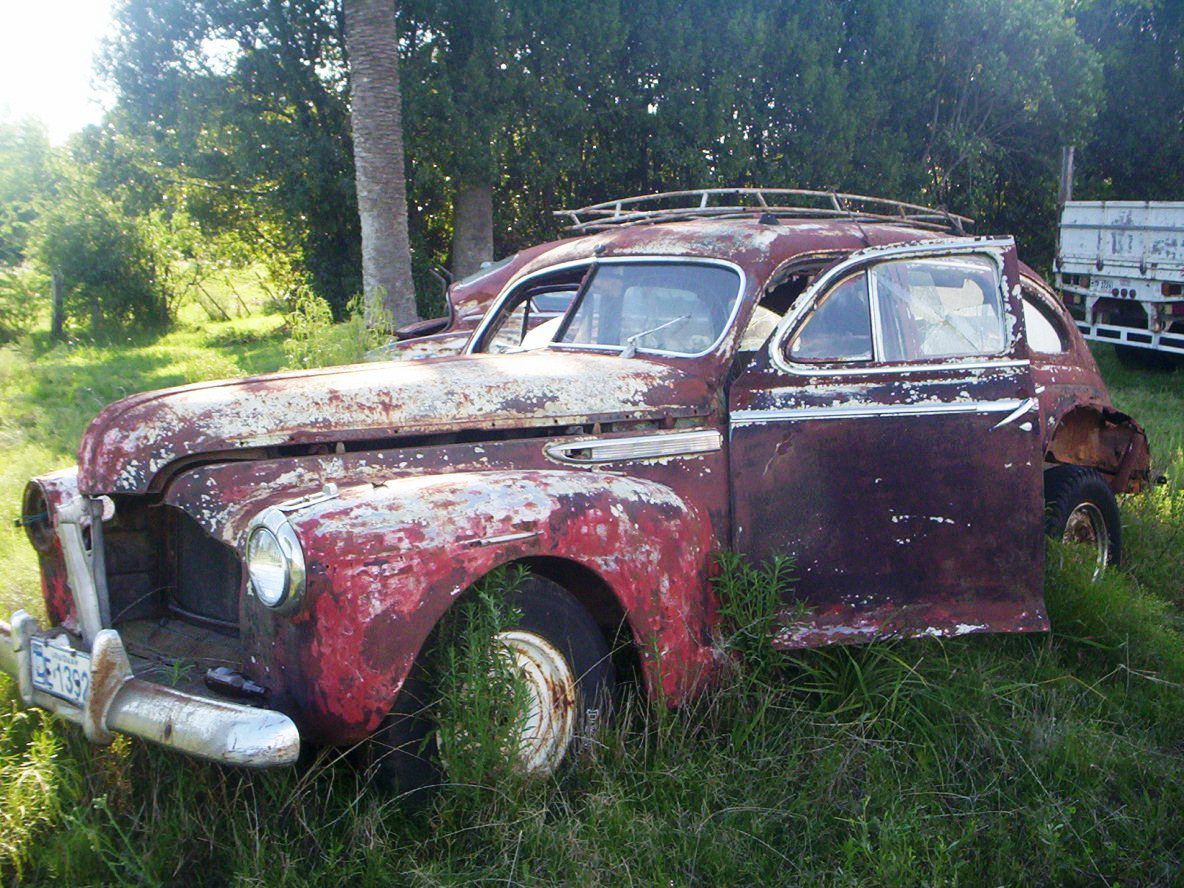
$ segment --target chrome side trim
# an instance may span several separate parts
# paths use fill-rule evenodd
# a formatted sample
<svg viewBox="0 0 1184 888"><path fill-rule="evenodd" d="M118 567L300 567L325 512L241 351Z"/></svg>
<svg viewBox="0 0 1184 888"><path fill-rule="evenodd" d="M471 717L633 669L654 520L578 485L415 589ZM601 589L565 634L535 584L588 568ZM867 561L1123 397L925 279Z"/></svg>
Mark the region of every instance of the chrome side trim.
<svg viewBox="0 0 1184 888"><path fill-rule="evenodd" d="M898 365L868 365L863 367L850 369L833 369L813 368L803 364L795 364L792 371L795 375L807 377L890 375L901 375L942 371L978 371L1030 367L1030 361L1026 359L983 359L965 362Z"/></svg>
<svg viewBox="0 0 1184 888"><path fill-rule="evenodd" d="M338 486L333 481L324 485L321 491L277 504L275 508L281 512L287 514L301 510L305 508L335 499L339 494Z"/></svg>
<svg viewBox="0 0 1184 888"><path fill-rule="evenodd" d="M993 431L1002 428L1014 422L1032 410L1038 407L1039 401L1035 398L1028 398L1021 403L1018 407L990 429Z"/></svg>
<svg viewBox="0 0 1184 888"><path fill-rule="evenodd" d="M995 401L931 402L891 405L866 404L831 407L813 407L737 410L731 413L731 423L732 427L773 422L907 416L925 416L953 414L967 414L1012 413L1022 406L1027 410L1027 401L1010 399Z"/></svg>
<svg viewBox="0 0 1184 888"><path fill-rule="evenodd" d="M683 432L661 433L629 437L572 441L553 443L544 446L544 452L548 457L567 464L585 465L642 459L678 457L719 451L722 447L722 435L717 430L697 430Z"/></svg>
<svg viewBox="0 0 1184 888"><path fill-rule="evenodd" d="M536 530L515 532L492 536L471 539L461 542L461 545L469 547L480 547L527 540L539 536L541 532Z"/></svg>

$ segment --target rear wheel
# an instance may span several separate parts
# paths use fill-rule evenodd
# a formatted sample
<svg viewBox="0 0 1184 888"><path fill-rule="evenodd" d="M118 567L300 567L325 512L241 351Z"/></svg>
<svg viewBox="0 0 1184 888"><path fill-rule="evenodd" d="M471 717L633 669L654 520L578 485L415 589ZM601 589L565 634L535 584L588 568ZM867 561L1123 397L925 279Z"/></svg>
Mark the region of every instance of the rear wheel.
<svg viewBox="0 0 1184 888"><path fill-rule="evenodd" d="M1089 547L1094 557L1096 578L1108 566L1118 566L1121 556L1121 523L1117 503L1113 493L1102 475L1096 470L1078 466L1060 465L1047 470L1044 475L1045 515L1045 531L1048 536L1066 543Z"/></svg>
<svg viewBox="0 0 1184 888"><path fill-rule="evenodd" d="M523 714L511 735L507 751L518 771L546 776L559 770L592 744L599 729L607 720L616 683L615 672L606 640L591 616L571 594L550 580L534 576L527 578L509 598L519 618L494 637L505 648L525 695ZM418 662L391 712L369 743L376 781L397 792L416 792L447 780L447 764L440 755L434 711L442 682ZM477 736L483 733L481 725L460 726L459 731Z"/></svg>

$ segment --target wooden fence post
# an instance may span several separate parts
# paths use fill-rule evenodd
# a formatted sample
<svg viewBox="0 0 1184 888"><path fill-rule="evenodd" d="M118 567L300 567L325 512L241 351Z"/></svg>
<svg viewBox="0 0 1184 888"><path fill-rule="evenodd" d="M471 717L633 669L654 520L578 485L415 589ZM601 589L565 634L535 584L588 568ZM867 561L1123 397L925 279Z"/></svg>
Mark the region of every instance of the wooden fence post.
<svg viewBox="0 0 1184 888"><path fill-rule="evenodd" d="M52 298L51 335L52 339L59 340L63 339L64 316L64 282L60 271L55 269L52 273Z"/></svg>

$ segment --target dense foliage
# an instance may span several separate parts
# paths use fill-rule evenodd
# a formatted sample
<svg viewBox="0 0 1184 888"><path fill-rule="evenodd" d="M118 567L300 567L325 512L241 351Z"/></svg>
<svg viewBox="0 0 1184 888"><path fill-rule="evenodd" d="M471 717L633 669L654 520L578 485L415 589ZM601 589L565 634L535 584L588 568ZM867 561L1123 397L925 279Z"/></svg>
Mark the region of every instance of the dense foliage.
<svg viewBox="0 0 1184 888"><path fill-rule="evenodd" d="M1079 189L1081 197L1144 200L1184 198L1184 58L1184 5L1176 0L1076 0L1071 5L1080 35L1093 47L1103 66L1105 89L1098 108L1098 118L1082 151L1083 188Z"/></svg>
<svg viewBox="0 0 1184 888"><path fill-rule="evenodd" d="M47 135L43 127L31 121L10 125L0 125L0 266L11 266L25 260L31 228L37 217L39 205L54 192L55 178L52 171L51 151Z"/></svg>
<svg viewBox="0 0 1184 888"><path fill-rule="evenodd" d="M407 0L398 4L411 237L421 314L438 311L440 288L432 269L447 265L455 232L454 201L461 189L491 189L497 255L562 233L552 210L617 196L699 186L831 187L939 205L978 218L980 231L1015 233L1028 260L1046 267L1053 255L1057 171L1062 144L1078 145L1078 197L1173 199L1184 189L1184 58L1184 13L1174 0L833 0L812 5L785 0L642 0L588 4L568 0ZM124 214L177 231L177 217L225 256L265 264L288 296L312 290L341 318L360 287L360 242L349 120L349 78L340 0L269 3L234 0L120 0L101 67L118 100L103 124L78 135L65 153ZM0 266L22 263L39 209L53 202L61 159L35 126L0 130Z"/></svg>
<svg viewBox="0 0 1184 888"><path fill-rule="evenodd" d="M399 5L412 238L420 288L430 289L429 267L446 264L452 233L451 199L459 187L492 185L498 254L559 233L552 209L626 194L709 185L832 187L944 205L980 219L980 230L1014 232L1028 257L1045 264L1051 259L1060 145L1082 145L1079 193L1152 198L1179 196L1178 148L1184 136L1180 9L1166 0L834 0L821 4L747 0L722 6L709 0L644 0L590 4L564 0L406 0ZM332 0L269 4L216 0L126 0L117 8L118 33L108 49L106 70L121 100L110 124L135 144L139 167L208 230L234 230L264 251L285 256L339 315L359 286L358 232L347 109L348 91L340 4Z"/></svg>
<svg viewBox="0 0 1184 888"><path fill-rule="evenodd" d="M151 234L140 220L124 215L117 203L88 183L72 182L63 187L63 195L38 218L35 246L36 254L43 268L56 270L63 279L67 308L74 316L89 317L93 331L111 325L132 325L143 328L159 327L168 320L167 296Z"/></svg>

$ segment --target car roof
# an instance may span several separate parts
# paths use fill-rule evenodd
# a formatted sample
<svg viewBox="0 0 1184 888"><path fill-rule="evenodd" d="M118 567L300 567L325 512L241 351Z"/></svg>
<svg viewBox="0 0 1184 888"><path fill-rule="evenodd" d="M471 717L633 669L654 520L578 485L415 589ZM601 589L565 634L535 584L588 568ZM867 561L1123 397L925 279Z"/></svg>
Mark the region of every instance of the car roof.
<svg viewBox="0 0 1184 888"><path fill-rule="evenodd" d="M949 240L951 235L905 225L838 219L792 219L762 218L754 213L751 218L702 219L622 226L562 240L535 248L513 275L518 278L564 263L616 257L655 256L726 260L741 266L750 277L762 281L778 267L789 261L814 254L847 253L867 247L931 240Z"/></svg>

